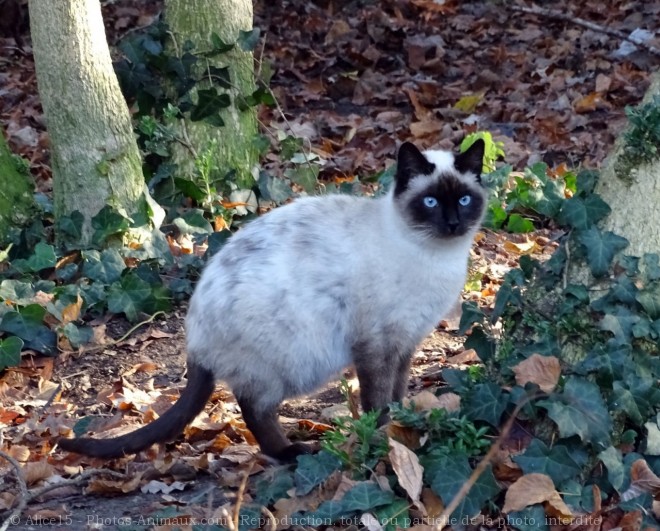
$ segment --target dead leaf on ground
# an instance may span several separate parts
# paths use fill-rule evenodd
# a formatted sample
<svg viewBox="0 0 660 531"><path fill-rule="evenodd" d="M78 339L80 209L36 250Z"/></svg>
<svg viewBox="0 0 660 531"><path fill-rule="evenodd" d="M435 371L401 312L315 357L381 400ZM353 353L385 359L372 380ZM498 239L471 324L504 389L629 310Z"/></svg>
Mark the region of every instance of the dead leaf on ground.
<svg viewBox="0 0 660 531"><path fill-rule="evenodd" d="M460 408L460 396L454 393L445 393L439 396L437 396L431 392L424 390L413 397L404 399L404 404L407 408L413 403L416 411L427 411L434 409L442 408L450 412L458 411Z"/></svg>
<svg viewBox="0 0 660 531"><path fill-rule="evenodd" d="M447 361L453 365L461 365L469 363L477 363L481 361L474 349L467 349L460 353L447 359Z"/></svg>
<svg viewBox="0 0 660 531"><path fill-rule="evenodd" d="M534 473L523 476L510 486L506 493L504 506L501 510L505 513L510 513L516 511L520 511L532 505L542 503L547 503L546 511L551 508L555 516L560 518L567 523L571 522L572 514L570 510L563 501L556 489L551 478L544 474Z"/></svg>
<svg viewBox="0 0 660 531"><path fill-rule="evenodd" d="M423 481L423 468L419 462L417 455L404 445L394 440L390 439L388 442L390 447L389 458L400 485L406 492L411 500L415 501L419 501L422 489Z"/></svg>
<svg viewBox="0 0 660 531"><path fill-rule="evenodd" d="M553 356L542 356L538 354L534 354L511 369L515 375L516 383L521 386L530 383L537 384L544 393L551 393L555 388L561 375L561 368L559 360Z"/></svg>

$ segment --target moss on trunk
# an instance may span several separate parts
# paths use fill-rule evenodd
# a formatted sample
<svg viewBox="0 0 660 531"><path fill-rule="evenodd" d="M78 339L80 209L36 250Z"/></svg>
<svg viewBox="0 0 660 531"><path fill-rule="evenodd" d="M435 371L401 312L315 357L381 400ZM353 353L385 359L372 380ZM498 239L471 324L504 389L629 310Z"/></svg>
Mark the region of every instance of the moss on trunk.
<svg viewBox="0 0 660 531"><path fill-rule="evenodd" d="M0 133L0 244L6 244L10 228L24 226L33 216L35 209L33 197L33 184L29 176L20 167L2 135Z"/></svg>

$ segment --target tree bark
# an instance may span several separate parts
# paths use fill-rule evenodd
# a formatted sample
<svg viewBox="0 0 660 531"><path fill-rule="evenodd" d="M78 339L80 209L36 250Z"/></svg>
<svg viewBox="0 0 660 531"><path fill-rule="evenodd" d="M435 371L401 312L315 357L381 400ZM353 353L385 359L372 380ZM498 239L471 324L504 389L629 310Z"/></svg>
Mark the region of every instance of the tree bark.
<svg viewBox="0 0 660 531"><path fill-rule="evenodd" d="M28 175L21 171L12 155L3 135L0 133L0 244L7 243L9 232L12 227L18 227L26 225L33 217L35 206L33 198L33 185Z"/></svg>
<svg viewBox="0 0 660 531"><path fill-rule="evenodd" d="M630 243L624 253L633 256L641 256L645 253L660 253L660 225L659 212L657 207L660 202L660 158L651 163L643 163L636 167L632 179L620 177L616 170L617 162L624 149L624 140L620 137L603 167L596 191L612 207L612 212L602 223L603 228L628 239ZM660 95L660 73L657 73L641 104L649 103L655 95Z"/></svg>
<svg viewBox="0 0 660 531"><path fill-rule="evenodd" d="M89 244L92 235L91 218L108 203L129 215L138 211L143 201L149 200L141 168L141 157L133 132L130 115L113 69L98 0L29 0L31 29L39 92L51 141L51 162L53 173L54 209L56 217L68 215L77 210L84 214L82 245Z"/></svg>
<svg viewBox="0 0 660 531"><path fill-rule="evenodd" d="M192 178L196 175L195 158L210 150L221 174L236 171L235 182L242 187L250 187L253 182L253 171L256 166L258 154L254 146L254 139L258 131L254 107L244 111L239 110L236 104L236 97L250 95L255 89L253 54L236 47L229 52L206 59L200 59L198 74L202 77L208 66L223 67L228 66L232 87L226 91L231 99L231 105L219 113L225 125L217 127L201 121L193 122L187 119L182 125L182 134L192 149L175 144L173 158L182 177ZM166 0L165 7L165 19L173 35L175 51L181 54L181 46L187 41L193 42L195 50L208 50L211 46L211 36L214 32L226 43L236 42L240 30L249 31L253 26L252 1L248 0ZM210 86L202 82L196 88L206 88ZM195 89L192 100L196 99Z"/></svg>

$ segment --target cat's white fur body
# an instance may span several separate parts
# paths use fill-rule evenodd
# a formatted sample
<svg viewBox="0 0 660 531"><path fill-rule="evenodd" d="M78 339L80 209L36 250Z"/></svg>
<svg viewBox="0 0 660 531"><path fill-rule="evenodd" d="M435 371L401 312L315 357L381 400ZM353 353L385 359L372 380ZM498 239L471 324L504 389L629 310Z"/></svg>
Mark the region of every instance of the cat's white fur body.
<svg viewBox="0 0 660 531"><path fill-rule="evenodd" d="M378 424L386 423L388 405L402 400L407 390L409 368L414 349L456 301L465 280L468 253L486 205L486 194L480 181L485 145L479 139L460 155L439 151L420 152L413 144L403 143L399 148L393 190L383 198L373 199L337 195L302 199L277 209L241 229L208 263L192 297L186 322L188 350L188 384L175 404L156 420L132 432L112 439L77 438L58 441L65 450L107 458L138 452L155 443L175 438L203 408L218 380L224 380L234 392L246 424L265 454L287 462L311 450L306 444L289 442L278 420L278 407L284 399L313 391L352 362L356 367L363 410L379 412Z"/></svg>
<svg viewBox="0 0 660 531"><path fill-rule="evenodd" d="M361 198L339 195L300 199L265 215L262 219L241 229L207 265L191 301L186 323L189 360L211 371L233 389L252 389L263 406L279 404L283 399L313 391L351 363L351 345L366 334L370 343L383 341L383 351L391 351L393 342L406 354L425 337L456 302L465 281L468 254L476 229L458 238L430 242L407 227L391 193L378 199ZM456 173L453 153L432 150L424 155L437 166L434 175L417 176L411 181L409 193L422 189L440 173Z"/></svg>

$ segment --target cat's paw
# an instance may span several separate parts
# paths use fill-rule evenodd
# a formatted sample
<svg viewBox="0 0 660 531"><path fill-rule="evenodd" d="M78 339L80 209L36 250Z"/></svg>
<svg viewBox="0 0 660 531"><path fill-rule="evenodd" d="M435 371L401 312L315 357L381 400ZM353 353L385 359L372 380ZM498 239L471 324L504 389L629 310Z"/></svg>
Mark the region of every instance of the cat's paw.
<svg viewBox="0 0 660 531"><path fill-rule="evenodd" d="M287 446L279 452L274 457L278 460L282 462L295 462L297 457L300 455L304 455L313 453L313 450L311 446L307 444L296 442L298 443L293 443Z"/></svg>

